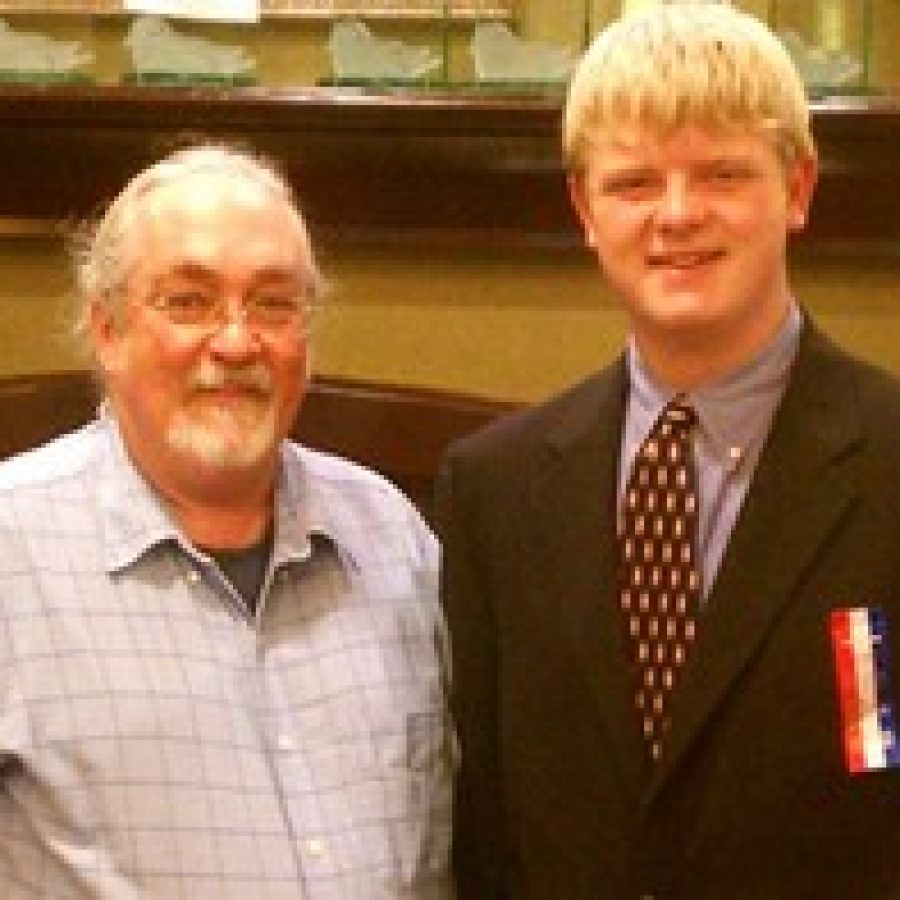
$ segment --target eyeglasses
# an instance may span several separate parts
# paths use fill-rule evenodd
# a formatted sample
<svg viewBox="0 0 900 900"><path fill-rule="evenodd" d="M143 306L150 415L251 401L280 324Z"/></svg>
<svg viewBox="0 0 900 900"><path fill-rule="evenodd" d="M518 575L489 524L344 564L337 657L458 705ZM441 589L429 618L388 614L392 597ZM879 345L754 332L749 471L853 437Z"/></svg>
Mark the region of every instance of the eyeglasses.
<svg viewBox="0 0 900 900"><path fill-rule="evenodd" d="M247 296L241 303L235 305L237 316L248 328L256 332L278 332L296 326L304 330L310 326L314 311L314 305L306 294L293 289L288 290L276 288L259 290ZM147 302L148 306L165 316L173 325L208 330L224 326L232 316L228 299L217 291L200 287L189 287L155 293Z"/></svg>

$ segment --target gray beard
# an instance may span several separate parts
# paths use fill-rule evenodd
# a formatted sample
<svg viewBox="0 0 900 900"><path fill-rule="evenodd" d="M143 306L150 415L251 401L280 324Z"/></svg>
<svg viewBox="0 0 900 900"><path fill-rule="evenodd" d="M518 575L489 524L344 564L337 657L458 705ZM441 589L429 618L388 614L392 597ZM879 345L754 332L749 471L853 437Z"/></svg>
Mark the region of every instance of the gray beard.
<svg viewBox="0 0 900 900"><path fill-rule="evenodd" d="M274 405L269 404L262 416L249 426L238 421L232 422L227 431L204 419L203 415L192 415L182 410L176 413L166 432L166 444L174 451L194 458L203 465L218 468L248 468L258 464L271 452L276 442ZM236 418L232 413L219 410L215 415Z"/></svg>

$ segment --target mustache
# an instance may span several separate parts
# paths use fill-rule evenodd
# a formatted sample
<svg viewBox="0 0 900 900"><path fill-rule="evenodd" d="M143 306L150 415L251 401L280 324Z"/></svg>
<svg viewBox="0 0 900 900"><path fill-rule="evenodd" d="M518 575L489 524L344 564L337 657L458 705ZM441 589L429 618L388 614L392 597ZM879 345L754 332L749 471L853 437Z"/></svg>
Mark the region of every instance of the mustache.
<svg viewBox="0 0 900 900"><path fill-rule="evenodd" d="M189 376L189 387L198 390L212 390L233 387L249 388L263 394L270 394L272 387L271 373L263 364L256 362L243 366L227 366L208 360L203 360Z"/></svg>

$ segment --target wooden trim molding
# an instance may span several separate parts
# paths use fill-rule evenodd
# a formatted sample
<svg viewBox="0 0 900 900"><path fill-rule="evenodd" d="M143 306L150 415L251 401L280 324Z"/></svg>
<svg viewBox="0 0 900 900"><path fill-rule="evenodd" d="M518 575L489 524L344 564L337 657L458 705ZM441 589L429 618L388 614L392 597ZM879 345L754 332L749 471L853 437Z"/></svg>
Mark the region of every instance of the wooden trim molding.
<svg viewBox="0 0 900 900"><path fill-rule="evenodd" d="M263 19L334 19L339 17L358 16L370 19L376 18L434 20L440 19L482 21L493 19L509 20L513 18L515 11L512 0L450 0L447 11L440 0L424 0L414 3L389 0L329 0L261 0L259 16ZM43 15L118 16L133 15L125 9L124 0L55 0L51 2L30 2L26 0L0 0L0 14L7 16Z"/></svg>
<svg viewBox="0 0 900 900"><path fill-rule="evenodd" d="M420 94L375 95L333 90L170 88L71 85L46 87L0 86L0 217L12 220L64 220L88 214L113 195L132 173L190 134L248 141L281 161L298 189L317 239L327 243L577 250L582 242L567 197L559 146L560 98ZM896 201L900 172L900 97L831 99L813 106L814 128L821 148L822 178L810 229L800 240L800 249L837 254L900 253L900 217Z"/></svg>

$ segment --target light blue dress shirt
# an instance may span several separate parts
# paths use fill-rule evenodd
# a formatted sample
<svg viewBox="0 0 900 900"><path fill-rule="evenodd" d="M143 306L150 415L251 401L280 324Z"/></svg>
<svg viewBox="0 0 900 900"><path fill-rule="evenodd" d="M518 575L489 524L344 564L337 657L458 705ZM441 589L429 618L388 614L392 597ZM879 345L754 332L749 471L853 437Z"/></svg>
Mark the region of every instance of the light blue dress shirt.
<svg viewBox="0 0 900 900"><path fill-rule="evenodd" d="M687 403L696 409L698 420L694 441L699 480L699 548L703 598L707 597L713 584L771 426L776 411L788 382L802 327L802 314L793 301L784 322L768 345L754 358L736 371L684 394ZM678 392L655 380L647 368L635 343L630 340L627 353L630 389L627 403L619 470L619 505L620 509L628 474L637 451L664 407Z"/></svg>

